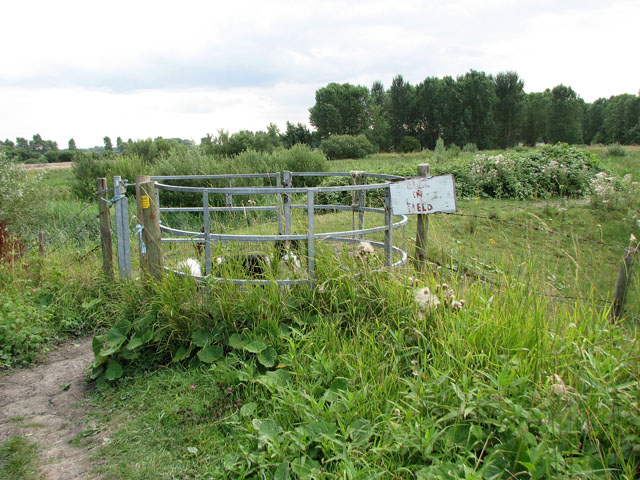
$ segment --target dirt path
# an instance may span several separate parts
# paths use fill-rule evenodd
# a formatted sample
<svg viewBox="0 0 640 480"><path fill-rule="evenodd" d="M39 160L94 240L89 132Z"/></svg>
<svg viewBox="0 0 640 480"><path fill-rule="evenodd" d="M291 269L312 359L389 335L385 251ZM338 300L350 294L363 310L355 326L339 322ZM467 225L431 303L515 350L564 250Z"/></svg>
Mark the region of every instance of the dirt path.
<svg viewBox="0 0 640 480"><path fill-rule="evenodd" d="M22 435L28 440L37 444L40 470L45 479L68 480L86 480L94 478L89 472L93 464L89 459L90 453L86 447L73 446L70 441L86 430L91 429L91 425L81 423L86 410L83 402L86 389L86 369L93 358L90 338L71 340L61 348L50 353L44 363L28 369L21 369L4 376L0 376L0 444L17 435Z"/></svg>

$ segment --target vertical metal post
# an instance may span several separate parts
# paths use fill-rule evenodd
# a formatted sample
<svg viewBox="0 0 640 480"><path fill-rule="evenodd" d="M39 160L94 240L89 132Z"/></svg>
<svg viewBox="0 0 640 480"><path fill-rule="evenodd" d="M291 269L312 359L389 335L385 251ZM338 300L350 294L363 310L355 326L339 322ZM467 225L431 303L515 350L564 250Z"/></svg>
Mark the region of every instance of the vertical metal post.
<svg viewBox="0 0 640 480"><path fill-rule="evenodd" d="M283 196L284 227L284 235L291 235L291 199L289 194L285 193ZM292 181L292 176L290 171L283 171L283 188L290 188Z"/></svg>
<svg viewBox="0 0 640 480"><path fill-rule="evenodd" d="M277 205L278 229L278 234L281 235L283 234L282 210L282 195L283 194L279 193L276 195ZM276 179L276 188L279 189L282 187L281 180L280 172L278 172Z"/></svg>
<svg viewBox="0 0 640 480"><path fill-rule="evenodd" d="M128 278L131 274L131 266L129 237L128 204L126 196L126 187L120 176L114 176L114 195L116 199L115 206L118 262L119 270L121 278Z"/></svg>
<svg viewBox="0 0 640 480"><path fill-rule="evenodd" d="M203 224L205 248L205 275L211 275L211 254L210 231L210 219L209 202L208 193L206 190L203 194Z"/></svg>
<svg viewBox="0 0 640 480"><path fill-rule="evenodd" d="M355 230L355 211L358 210L358 229L362 230L364 227L364 209L363 211L365 196L365 191L361 190L357 191L352 191L352 230ZM363 185L365 182L364 171L358 171L350 171L350 175L353 181L354 185ZM358 236L361 240L365 237L362 234ZM358 197L358 201L356 204L356 195Z"/></svg>
<svg viewBox="0 0 640 480"><path fill-rule="evenodd" d="M229 193L225 193L225 203L227 207L232 207L233 205L233 195ZM228 180L228 185L230 189L232 186L232 180L230 177Z"/></svg>
<svg viewBox="0 0 640 480"><path fill-rule="evenodd" d="M307 233L308 245L308 273L310 286L312 289L315 282L315 259L314 214L315 207L314 200L314 190L309 189L307 192L307 225L308 229Z"/></svg>
<svg viewBox="0 0 640 480"><path fill-rule="evenodd" d="M385 197L384 201L385 213L385 224L386 224L384 245L385 253L385 260L387 266L391 266L393 262L393 252L392 248L393 244L393 218L391 204L390 188L388 185L385 189Z"/></svg>
<svg viewBox="0 0 640 480"><path fill-rule="evenodd" d="M429 223L429 219L427 214L418 214L417 217L416 251L416 269L419 271L424 271L426 267L426 259L428 242L427 242ZM430 168L429 164L418 164L418 177L430 177Z"/></svg>

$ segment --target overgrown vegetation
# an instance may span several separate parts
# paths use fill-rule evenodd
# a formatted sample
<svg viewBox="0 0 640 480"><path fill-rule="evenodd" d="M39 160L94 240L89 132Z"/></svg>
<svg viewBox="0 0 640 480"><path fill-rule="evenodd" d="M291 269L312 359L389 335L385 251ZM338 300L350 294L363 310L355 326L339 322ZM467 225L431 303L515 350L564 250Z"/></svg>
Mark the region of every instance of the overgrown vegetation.
<svg viewBox="0 0 640 480"><path fill-rule="evenodd" d="M364 260L352 251L318 241L317 283L283 290L275 286L238 288L224 283L199 286L190 279L168 274L160 280L109 281L101 277L94 204L71 196L70 173L46 173L37 187L38 208L23 231L10 226L26 247L39 229L56 233L44 259L33 250L0 265L0 285L7 294L0 300L0 345L9 345L2 367L32 360L58 338L94 331L95 368L100 391L91 397L96 423L113 432L99 454L109 458L101 473L108 478L212 478L636 478L639 474L640 414L638 403L640 361L637 352L640 293L637 271L634 275L624 320L612 325L607 312L621 254L631 232L640 237L637 173L623 177L637 157L629 154L618 168L619 157L595 157L575 148L562 145L533 151L473 154L446 149L439 164L429 151L398 157L378 155L360 161L335 160L331 170L357 169L414 175L417 163L430 161L434 173L448 173L460 163L456 179L460 191L475 164L482 179L494 168L498 173L491 188L474 182L459 203L460 215L431 217L429 241L429 273L417 277L409 270L376 272L382 255ZM272 170L270 162L327 166L325 158L300 146L293 154L246 152L230 159L212 157L193 148L162 153L151 163L124 155L99 167L131 179L142 167L156 169L144 173L187 173ZM215 220L229 231L243 232L271 227L249 213L240 221ZM351 213L317 216L317 232L351 227ZM433 309L416 304L416 289L429 287L442 303ZM461 309L451 308L448 291L465 302ZM593 195L588 206L564 197ZM538 175L536 191L522 176ZM414 218L407 229L409 246L415 227ZM515 199L548 197L538 204Z"/></svg>

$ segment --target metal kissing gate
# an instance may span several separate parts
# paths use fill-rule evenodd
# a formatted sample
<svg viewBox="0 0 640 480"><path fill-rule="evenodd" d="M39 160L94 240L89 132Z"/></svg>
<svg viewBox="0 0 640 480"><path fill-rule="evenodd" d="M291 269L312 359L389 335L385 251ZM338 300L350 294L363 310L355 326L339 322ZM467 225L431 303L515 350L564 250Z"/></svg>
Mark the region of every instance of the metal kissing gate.
<svg viewBox="0 0 640 480"><path fill-rule="evenodd" d="M119 265L121 278L131 275L131 267L128 226L128 216L124 217L126 210L126 187L135 186L138 193L138 210L139 224L137 232L141 241L141 258L146 262L144 255L148 255L149 266L152 273L166 270L162 258L162 245L169 243L193 243L202 245L204 252L204 274L196 279L202 281L230 281L236 284L264 284L276 282L280 285L291 285L299 283L313 284L315 277L316 242L320 240L350 243L358 243L371 234L384 233L384 242L368 241L372 245L384 251L385 265L390 268L404 264L408 258L404 248L404 229L408 216L392 214L390 184L405 178L393 175L373 174L359 171L345 172L294 172L286 171L274 173L214 175L187 175L138 177L135 184L128 184L119 177L114 177L114 186L122 197L123 202L116 214ZM212 275L212 243L223 242L273 242L278 241L303 241L307 243L307 278L279 278L275 280L223 278ZM252 211L276 212L278 228L278 235L246 235L211 232L211 213ZM352 211L352 230L317 233L315 227L315 213L320 210L329 211ZM163 224L159 221L160 214L170 212L189 212L202 214L204 228L199 232L179 229ZM202 199L200 205L185 207L161 207L161 192L171 192L200 194ZM293 187L295 177L329 177L334 176L352 178L352 185L317 187ZM318 193L352 192L352 205L318 204ZM228 180L229 186L224 188L196 187L172 185L168 182L184 180ZM234 205L234 196L274 195L275 203L266 205ZM306 233L292 233L292 210L306 210ZM366 192L382 189L384 198L383 209L365 206ZM239 179L260 179L275 180L275 186L233 187L232 182ZM365 214L383 216L385 222L381 225L365 228ZM402 249L393 245L394 229L403 228L403 242ZM224 194L225 206L210 206L210 195ZM158 238L154 238L154 224L157 228ZM368 184L367 179L373 179L379 183ZM394 253L398 258L394 262Z"/></svg>

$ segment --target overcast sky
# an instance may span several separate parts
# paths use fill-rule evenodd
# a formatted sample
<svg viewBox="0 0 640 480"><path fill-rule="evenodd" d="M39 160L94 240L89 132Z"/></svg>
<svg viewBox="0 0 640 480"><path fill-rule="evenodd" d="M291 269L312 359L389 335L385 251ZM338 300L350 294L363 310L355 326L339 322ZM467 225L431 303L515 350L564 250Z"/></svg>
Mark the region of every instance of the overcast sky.
<svg viewBox="0 0 640 480"><path fill-rule="evenodd" d="M367 85L379 79L387 88L397 73L414 85L430 76L461 75L474 68L491 74L514 69L524 81L526 92L541 91L561 83L572 87L586 102L623 93L637 94L640 86L638 25L640 6L639 0L519 1L500 0L378 1L261 0L209 1L202 0L164 1L112 0L106 3L83 0L19 0L2 4L0 83L0 138L32 137L35 132L64 148L73 136L79 148L102 145L104 136L138 139L157 136L199 139L222 128L233 132L241 129L260 130L273 121L283 130L287 121L308 123L308 108L314 104L315 91L331 82Z"/></svg>

